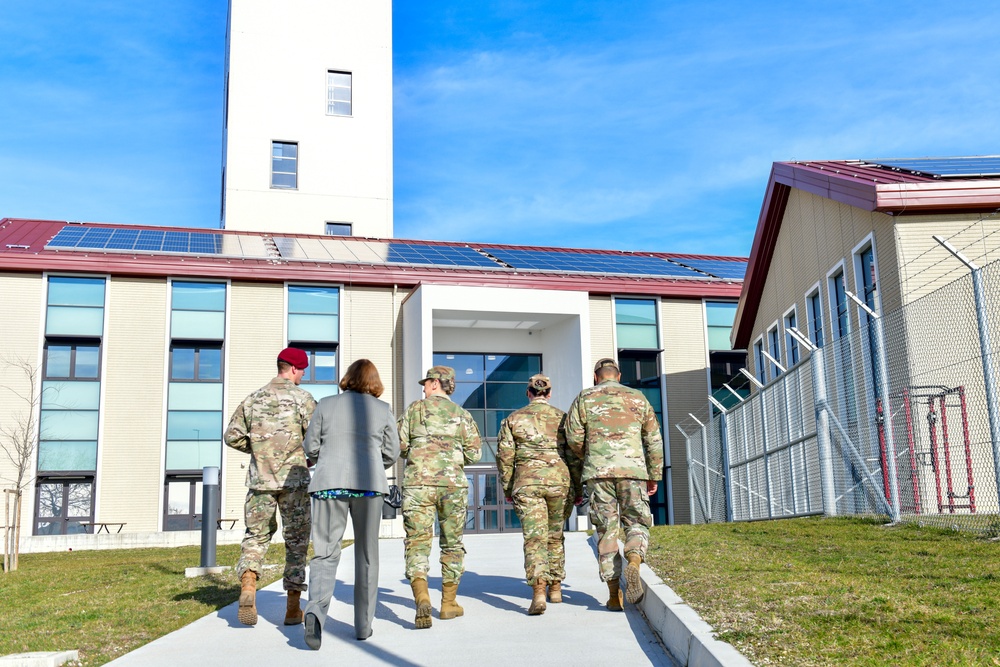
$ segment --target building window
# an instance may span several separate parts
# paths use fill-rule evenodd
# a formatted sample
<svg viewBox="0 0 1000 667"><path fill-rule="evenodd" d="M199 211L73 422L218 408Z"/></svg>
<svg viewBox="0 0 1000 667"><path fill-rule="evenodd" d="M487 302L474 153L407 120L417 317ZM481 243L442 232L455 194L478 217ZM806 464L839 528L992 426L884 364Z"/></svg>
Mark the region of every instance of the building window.
<svg viewBox="0 0 1000 667"><path fill-rule="evenodd" d="M34 535L59 535L84 533L89 532L86 524L93 521L94 493L93 476L72 477L60 478L40 477L37 484L37 502L35 510L36 521Z"/></svg>
<svg viewBox="0 0 1000 667"><path fill-rule="evenodd" d="M271 188L297 189L297 154L298 144L289 142L272 142L271 183Z"/></svg>
<svg viewBox="0 0 1000 667"><path fill-rule="evenodd" d="M304 350L309 357L309 365L300 385L309 391L317 400L338 393L337 355L339 336L339 303L340 291L339 287L289 285L287 289L288 303L288 314L287 327L289 344Z"/></svg>
<svg viewBox="0 0 1000 667"><path fill-rule="evenodd" d="M456 388L451 400L469 411L476 422L484 441L481 463L496 463L496 441L501 423L511 413L527 404L525 389L528 380L532 375L541 372L541 356L534 354L494 354L434 353L433 364L453 367L456 372Z"/></svg>
<svg viewBox="0 0 1000 667"><path fill-rule="evenodd" d="M807 296L807 305L808 325L810 340L818 347L823 347L824 342L823 331L823 312L820 292L818 289Z"/></svg>
<svg viewBox="0 0 1000 667"><path fill-rule="evenodd" d="M171 338L177 340L222 340L225 336L226 287L225 283L209 283L173 281L171 285Z"/></svg>
<svg viewBox="0 0 1000 667"><path fill-rule="evenodd" d="M348 116L352 115L352 76L351 72L327 71L327 115L333 115Z"/></svg>
<svg viewBox="0 0 1000 667"><path fill-rule="evenodd" d="M105 290L105 278L49 276L48 283L46 322L46 336L64 336L101 337L103 333Z"/></svg>
<svg viewBox="0 0 1000 667"><path fill-rule="evenodd" d="M200 530L202 523L202 481L201 476L179 475L167 475L165 479L164 496L164 531L191 530Z"/></svg>
<svg viewBox="0 0 1000 667"><path fill-rule="evenodd" d="M220 346L195 346L175 345L171 347L170 362L170 377L172 381L222 381L222 350Z"/></svg>
<svg viewBox="0 0 1000 667"><path fill-rule="evenodd" d="M763 340L759 338L753 345L755 368L755 375L758 381L762 384L766 384L767 380L766 375L766 361L763 355Z"/></svg>
<svg viewBox="0 0 1000 667"><path fill-rule="evenodd" d="M776 360L781 360L780 337L777 325L776 323L773 327L768 330L768 353ZM780 368L773 362L769 364L771 369L771 379L777 378L781 373Z"/></svg>
<svg viewBox="0 0 1000 667"><path fill-rule="evenodd" d="M649 299L637 299L615 298L615 313L617 344L618 349L659 349L657 325L656 301Z"/></svg>
<svg viewBox="0 0 1000 667"><path fill-rule="evenodd" d="M95 379L99 377L100 367L100 340L75 341L54 339L45 345L43 366L45 379L61 379L70 380L83 379Z"/></svg>
<svg viewBox="0 0 1000 667"><path fill-rule="evenodd" d="M843 270L840 270L830 278L831 319L833 332L833 339L836 340L846 335L849 331L849 326L848 309L844 276Z"/></svg>
<svg viewBox="0 0 1000 667"><path fill-rule="evenodd" d="M352 236L352 223L340 222L325 222L325 234L331 236Z"/></svg>
<svg viewBox="0 0 1000 667"><path fill-rule="evenodd" d="M873 247L869 245L857 255L862 300L870 309L877 312L876 305L876 294L877 286ZM865 323L869 316L865 313Z"/></svg>
<svg viewBox="0 0 1000 667"><path fill-rule="evenodd" d="M170 350L170 381L168 387L166 461L167 474L197 473L199 482L202 467L221 465L221 444L223 421L222 345L189 345L174 342ZM171 530L167 522L164 529Z"/></svg>
<svg viewBox="0 0 1000 667"><path fill-rule="evenodd" d="M720 302L706 301L705 307L708 349L709 349L709 376L711 393L714 398L727 408L735 406L740 400L724 387L741 369L746 367L746 352L742 350L733 350L730 341L732 328L738 304L734 302ZM743 397L749 394L745 389L734 387Z"/></svg>
<svg viewBox="0 0 1000 667"><path fill-rule="evenodd" d="M787 358L786 362L789 368L796 365L800 359L800 353L799 344L789 331L797 327L797 318L795 309L794 308L784 316L785 341Z"/></svg>

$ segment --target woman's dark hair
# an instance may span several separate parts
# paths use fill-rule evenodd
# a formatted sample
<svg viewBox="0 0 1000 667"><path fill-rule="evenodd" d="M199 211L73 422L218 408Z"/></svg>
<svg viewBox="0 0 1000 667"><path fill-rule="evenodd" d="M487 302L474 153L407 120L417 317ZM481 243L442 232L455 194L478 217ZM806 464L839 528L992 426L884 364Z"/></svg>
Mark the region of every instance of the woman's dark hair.
<svg viewBox="0 0 1000 667"><path fill-rule="evenodd" d="M385 391L378 372L374 364L369 359L358 359L350 365L339 383L340 389L369 394L377 398Z"/></svg>

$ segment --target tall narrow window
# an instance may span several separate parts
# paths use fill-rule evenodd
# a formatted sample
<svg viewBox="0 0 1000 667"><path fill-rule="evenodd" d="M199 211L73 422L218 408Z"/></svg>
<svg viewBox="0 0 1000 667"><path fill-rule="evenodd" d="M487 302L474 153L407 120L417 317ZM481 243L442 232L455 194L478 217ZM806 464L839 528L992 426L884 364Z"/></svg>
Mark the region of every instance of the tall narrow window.
<svg viewBox="0 0 1000 667"><path fill-rule="evenodd" d="M99 436L101 347L104 324L105 278L51 276L48 281L41 393L34 534L63 534L87 532L87 523L93 521L94 482Z"/></svg>
<svg viewBox="0 0 1000 667"><path fill-rule="evenodd" d="M710 386L713 397L727 408L739 404L739 399L728 389L724 387L741 369L746 367L746 350L731 350L730 336L738 304L734 302L705 302L708 349L709 347ZM741 386L741 383L734 383L731 387L742 395L749 395L749 391Z"/></svg>
<svg viewBox="0 0 1000 667"><path fill-rule="evenodd" d="M823 313L821 296L818 289L807 296L807 310L810 340L818 347L823 347L824 343L823 330Z"/></svg>
<svg viewBox="0 0 1000 667"><path fill-rule="evenodd" d="M622 349L659 349L658 341L656 301L651 299L639 299L615 298L615 314L617 341L617 348Z"/></svg>
<svg viewBox="0 0 1000 667"><path fill-rule="evenodd" d="M271 188L297 189L297 172L298 144L287 142L272 142L271 171Z"/></svg>
<svg viewBox="0 0 1000 667"><path fill-rule="evenodd" d="M766 361L763 355L763 339L758 339L753 345L755 369L755 375L757 379L761 384L765 384L767 382L766 373Z"/></svg>
<svg viewBox="0 0 1000 667"><path fill-rule="evenodd" d="M195 530L201 527L200 489L203 467L221 465L223 417L223 340L225 336L225 319L227 287L224 283L175 281L171 282L171 344L169 352L169 372L165 469L164 530Z"/></svg>
<svg viewBox="0 0 1000 667"><path fill-rule="evenodd" d="M844 272L841 270L830 278L831 319L833 331L833 336L834 340L838 339L846 335L849 331L849 323L847 299L845 289Z"/></svg>
<svg viewBox="0 0 1000 667"><path fill-rule="evenodd" d="M327 115L333 115L348 116L352 115L352 76L351 72L328 71L327 80Z"/></svg>
<svg viewBox="0 0 1000 667"><path fill-rule="evenodd" d="M768 330L768 352L775 360L781 360L780 337L777 324ZM778 366L771 362L771 379L777 378L781 372Z"/></svg>
<svg viewBox="0 0 1000 667"><path fill-rule="evenodd" d="M786 361L789 367L796 365L800 359L800 355L799 344L791 334L790 330L797 327L797 322L796 311L793 309L785 315L784 320L785 337L786 353L787 357Z"/></svg>
<svg viewBox="0 0 1000 667"><path fill-rule="evenodd" d="M338 393L337 355L339 336L339 304L340 290L336 287L300 285L289 285L287 289L288 305L287 333L289 344L304 349L309 357L309 365L301 383L317 400Z"/></svg>

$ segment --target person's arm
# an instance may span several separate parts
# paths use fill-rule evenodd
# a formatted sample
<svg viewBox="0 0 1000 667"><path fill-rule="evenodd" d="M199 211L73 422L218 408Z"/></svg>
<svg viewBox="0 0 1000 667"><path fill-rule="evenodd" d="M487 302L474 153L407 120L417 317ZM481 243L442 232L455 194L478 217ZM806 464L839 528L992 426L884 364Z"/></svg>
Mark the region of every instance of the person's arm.
<svg viewBox="0 0 1000 667"><path fill-rule="evenodd" d="M314 412L306 430L303 442L303 448L306 458L310 465L315 464L318 459L322 442L323 415L321 411L319 412Z"/></svg>
<svg viewBox="0 0 1000 667"><path fill-rule="evenodd" d="M387 413L388 417L382 433L382 444L381 451L383 464L385 469L391 468L400 455L400 440L396 422L390 409Z"/></svg>
<svg viewBox="0 0 1000 667"><path fill-rule="evenodd" d="M566 415L566 425L564 430L567 450L572 456L581 461L584 459L585 453L584 448L586 436L586 422L584 408L579 396L577 397L572 404Z"/></svg>
<svg viewBox="0 0 1000 667"><path fill-rule="evenodd" d="M481 454L481 437L477 425L469 413L465 412L463 416L460 428L465 465L471 465L476 463L480 460Z"/></svg>
<svg viewBox="0 0 1000 667"><path fill-rule="evenodd" d="M241 452L248 453L252 453L251 441L249 435L248 419L246 414L247 402L247 398L235 409L223 438L226 445Z"/></svg>
<svg viewBox="0 0 1000 667"><path fill-rule="evenodd" d="M642 438L648 477L647 488L647 494L651 496L656 493L659 479L661 478L664 464L664 446L661 429L652 406L646 401L645 419L642 428Z"/></svg>
<svg viewBox="0 0 1000 667"><path fill-rule="evenodd" d="M497 450L497 465L501 478L501 489L508 501L511 499L513 491L511 487L514 469L515 448L515 444L511 429L507 418L502 423L498 437Z"/></svg>
<svg viewBox="0 0 1000 667"><path fill-rule="evenodd" d="M404 459L408 458L409 444L409 430L410 432L409 421L410 415L413 405L411 404L397 420L397 429L400 446L400 457Z"/></svg>
<svg viewBox="0 0 1000 667"><path fill-rule="evenodd" d="M559 426L557 438L557 448L560 456L566 464L570 475L570 493L576 505L581 504L583 495L582 484L582 461L567 445L566 437L567 419L567 415L564 415Z"/></svg>

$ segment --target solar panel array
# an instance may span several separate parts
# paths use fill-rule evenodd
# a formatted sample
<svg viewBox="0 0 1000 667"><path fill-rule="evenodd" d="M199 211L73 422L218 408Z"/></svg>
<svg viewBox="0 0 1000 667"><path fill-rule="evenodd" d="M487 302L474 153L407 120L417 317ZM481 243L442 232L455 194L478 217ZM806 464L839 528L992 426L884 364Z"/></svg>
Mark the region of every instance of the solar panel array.
<svg viewBox="0 0 1000 667"><path fill-rule="evenodd" d="M131 252L209 254L220 254L222 250L222 234L206 232L186 232L96 227L86 227L66 226L59 231L46 247L56 249L86 249Z"/></svg>
<svg viewBox="0 0 1000 667"><path fill-rule="evenodd" d="M556 249L523 249L504 247L473 248L466 245L429 244L400 241L378 241L306 237L273 237L274 246L260 234L227 234L209 231L173 231L95 226L65 225L46 245L46 249L158 254L162 253L224 256L230 257L282 259L289 261L303 261L504 270L541 271L555 273L621 275L699 279L709 277L740 280L744 277L747 262L732 260L665 258L640 253L568 251Z"/></svg>
<svg viewBox="0 0 1000 667"><path fill-rule="evenodd" d="M944 178L953 177L1000 176L1000 156L978 156L976 157L937 158L909 158L868 160L867 162L885 167L923 173Z"/></svg>
<svg viewBox="0 0 1000 667"><path fill-rule="evenodd" d="M616 254L537 250L484 247L484 251L516 269L547 271L562 273L590 273L698 278L702 276L688 268L676 265L664 259L650 256L624 253Z"/></svg>
<svg viewBox="0 0 1000 667"><path fill-rule="evenodd" d="M701 259L671 258L671 261L708 274L716 278L743 280L747 267L747 261Z"/></svg>

